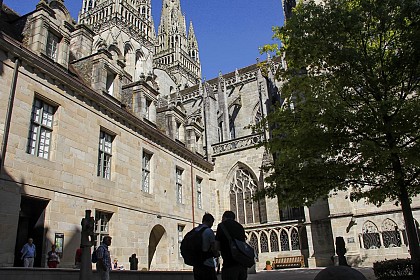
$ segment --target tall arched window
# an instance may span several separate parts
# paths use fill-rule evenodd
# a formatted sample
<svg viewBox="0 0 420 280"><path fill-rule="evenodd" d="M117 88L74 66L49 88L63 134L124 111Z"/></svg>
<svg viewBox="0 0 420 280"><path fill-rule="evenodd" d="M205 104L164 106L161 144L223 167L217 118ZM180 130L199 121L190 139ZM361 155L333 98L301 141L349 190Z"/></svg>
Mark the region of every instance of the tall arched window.
<svg viewBox="0 0 420 280"><path fill-rule="evenodd" d="M274 231L273 230L270 234L270 240L271 252L278 252L279 250L278 236L276 232Z"/></svg>
<svg viewBox="0 0 420 280"><path fill-rule="evenodd" d="M261 252L262 253L269 252L268 239L268 238L265 232L261 232L260 240Z"/></svg>
<svg viewBox="0 0 420 280"><path fill-rule="evenodd" d="M375 249L380 248L381 244L380 242L380 238L378 230L376 226L373 222L369 221L367 221L363 226L362 232L363 242L363 247L366 249Z"/></svg>
<svg viewBox="0 0 420 280"><path fill-rule="evenodd" d="M238 222L242 224L256 223L260 223L260 216L258 202L254 201L252 197L257 190L257 182L249 171L242 167L239 167L235 172L230 184L230 205L231 209L236 215Z"/></svg>
<svg viewBox="0 0 420 280"><path fill-rule="evenodd" d="M291 244L292 250L300 250L300 245L299 236L298 232L296 228L293 228L291 231Z"/></svg>
<svg viewBox="0 0 420 280"><path fill-rule="evenodd" d="M288 234L286 230L284 229L282 229L280 235L281 252L282 251L290 251L289 240Z"/></svg>
<svg viewBox="0 0 420 280"><path fill-rule="evenodd" d="M401 240L400 234L398 230L398 227L396 223L390 219L385 219L383 223L382 224L382 229L381 227L382 232L383 244L385 248L394 247L400 247L402 243Z"/></svg>
<svg viewBox="0 0 420 280"><path fill-rule="evenodd" d="M254 249L257 254L261 251L259 251L258 241L257 237L255 233L251 233L251 237L249 239L249 245Z"/></svg>

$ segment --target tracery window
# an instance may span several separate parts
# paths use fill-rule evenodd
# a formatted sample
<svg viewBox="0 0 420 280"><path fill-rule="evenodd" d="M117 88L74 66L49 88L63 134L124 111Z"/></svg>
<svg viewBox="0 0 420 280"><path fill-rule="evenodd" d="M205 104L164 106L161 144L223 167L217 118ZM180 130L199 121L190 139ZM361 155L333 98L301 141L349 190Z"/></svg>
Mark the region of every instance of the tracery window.
<svg viewBox="0 0 420 280"><path fill-rule="evenodd" d="M263 232L261 232L260 240L261 252L261 253L268 252L269 252L268 242L268 238L266 234Z"/></svg>
<svg viewBox="0 0 420 280"><path fill-rule="evenodd" d="M270 240L271 252L278 252L279 250L278 236L276 232L274 231L273 230L270 234Z"/></svg>
<svg viewBox="0 0 420 280"><path fill-rule="evenodd" d="M251 233L251 236L248 243L249 243L250 246L254 249L257 254L260 252L259 249L257 235L256 237L255 233Z"/></svg>
<svg viewBox="0 0 420 280"><path fill-rule="evenodd" d="M385 248L394 247L400 247L402 243L401 241L401 237L399 233L397 224L393 221L390 219L386 219L382 224L382 234L383 244Z"/></svg>
<svg viewBox="0 0 420 280"><path fill-rule="evenodd" d="M281 251L290 251L289 240L288 234L286 230L282 229L280 233L280 237Z"/></svg>
<svg viewBox="0 0 420 280"><path fill-rule="evenodd" d="M257 182L249 171L242 167L239 167L234 174L230 184L230 203L231 209L236 215L238 222L242 224L256 223L260 222L260 215L259 211L258 202L254 201L252 197L257 190Z"/></svg>
<svg viewBox="0 0 420 280"><path fill-rule="evenodd" d="M291 244L292 250L299 250L300 248L299 236L298 232L296 228L293 228L291 231Z"/></svg>
<svg viewBox="0 0 420 280"><path fill-rule="evenodd" d="M262 119L262 115L260 103L258 103L257 107L257 111L255 113L254 120L255 124L256 124L260 123Z"/></svg>
<svg viewBox="0 0 420 280"><path fill-rule="evenodd" d="M380 248L381 244L380 242L380 238L378 230L376 226L373 222L369 221L367 221L363 226L362 232L363 242L363 247L366 249L375 249Z"/></svg>

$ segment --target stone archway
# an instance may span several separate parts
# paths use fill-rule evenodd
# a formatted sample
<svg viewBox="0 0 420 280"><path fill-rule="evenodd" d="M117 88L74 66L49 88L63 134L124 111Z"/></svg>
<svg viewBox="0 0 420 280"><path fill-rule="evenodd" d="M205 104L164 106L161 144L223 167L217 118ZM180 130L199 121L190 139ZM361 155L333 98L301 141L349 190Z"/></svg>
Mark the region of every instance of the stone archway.
<svg viewBox="0 0 420 280"><path fill-rule="evenodd" d="M167 264L169 260L164 258L167 258L167 253L169 249L168 246L168 242L165 228L159 224L154 226L151 232L149 237L148 254L148 270L163 269L162 264Z"/></svg>

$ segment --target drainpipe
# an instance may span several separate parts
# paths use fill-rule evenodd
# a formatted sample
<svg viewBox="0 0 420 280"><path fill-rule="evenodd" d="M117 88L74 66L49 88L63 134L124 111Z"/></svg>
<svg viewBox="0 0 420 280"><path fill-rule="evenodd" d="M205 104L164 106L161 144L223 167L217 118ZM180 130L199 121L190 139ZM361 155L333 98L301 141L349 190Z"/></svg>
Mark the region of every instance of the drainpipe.
<svg viewBox="0 0 420 280"><path fill-rule="evenodd" d="M194 188L193 171L193 167L192 160L190 161L191 173L191 189L192 205L192 219L193 227L195 227L195 216L194 212L195 214L194 201Z"/></svg>
<svg viewBox="0 0 420 280"><path fill-rule="evenodd" d="M15 63L13 75L8 104L6 116L4 129L3 140L1 148L0 169L0 173L1 175L3 170L6 154L8 139L10 127L12 113L16 88L17 81L18 75L18 69L20 65L20 61L19 58L15 58Z"/></svg>

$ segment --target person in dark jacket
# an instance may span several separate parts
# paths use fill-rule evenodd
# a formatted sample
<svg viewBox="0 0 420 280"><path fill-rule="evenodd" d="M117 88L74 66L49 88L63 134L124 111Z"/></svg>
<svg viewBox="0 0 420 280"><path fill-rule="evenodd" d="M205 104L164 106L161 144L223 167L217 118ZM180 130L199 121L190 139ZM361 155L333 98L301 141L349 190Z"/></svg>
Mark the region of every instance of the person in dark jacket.
<svg viewBox="0 0 420 280"><path fill-rule="evenodd" d="M217 246L220 249L223 260L222 273L222 280L247 280L247 267L240 264L234 260L231 253L228 239L224 232L221 228L221 224L223 224L225 228L229 233L232 239L236 239L245 242L246 238L245 231L242 225L235 221L235 213L231 211L225 211L222 217L222 222L218 225L217 232L215 237Z"/></svg>

